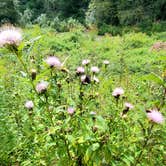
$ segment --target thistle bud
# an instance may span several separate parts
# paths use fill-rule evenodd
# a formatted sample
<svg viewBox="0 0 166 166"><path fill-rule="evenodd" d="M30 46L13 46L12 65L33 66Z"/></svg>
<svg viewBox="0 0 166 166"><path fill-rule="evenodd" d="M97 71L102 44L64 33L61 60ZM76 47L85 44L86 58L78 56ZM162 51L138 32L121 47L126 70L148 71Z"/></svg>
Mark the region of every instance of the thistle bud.
<svg viewBox="0 0 166 166"><path fill-rule="evenodd" d="M36 78L37 73L36 69L31 69L31 76L32 80L35 80Z"/></svg>

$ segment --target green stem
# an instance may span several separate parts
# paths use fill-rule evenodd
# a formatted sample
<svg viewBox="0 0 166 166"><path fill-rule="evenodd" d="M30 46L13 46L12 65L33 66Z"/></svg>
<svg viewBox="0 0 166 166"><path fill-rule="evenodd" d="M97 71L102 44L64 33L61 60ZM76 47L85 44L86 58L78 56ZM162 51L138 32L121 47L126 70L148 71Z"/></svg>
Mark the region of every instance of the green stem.
<svg viewBox="0 0 166 166"><path fill-rule="evenodd" d="M135 161L134 165L132 166L135 166L140 163L140 161L142 157L143 151L144 153L145 147L146 147L151 136L153 127L155 125L152 125L149 129L148 135L144 141L144 143L142 147L142 149Z"/></svg>
<svg viewBox="0 0 166 166"><path fill-rule="evenodd" d="M45 94L45 100L46 106L46 110L48 113L51 123L53 127L55 126L53 122L51 112L50 113L49 108L48 97L46 93Z"/></svg>
<svg viewBox="0 0 166 166"><path fill-rule="evenodd" d="M29 79L30 82L36 94L38 95L37 90L36 92L35 86L33 82L30 78L29 72L26 66L21 57L22 56L18 56L17 54L17 57L24 69L28 75Z"/></svg>

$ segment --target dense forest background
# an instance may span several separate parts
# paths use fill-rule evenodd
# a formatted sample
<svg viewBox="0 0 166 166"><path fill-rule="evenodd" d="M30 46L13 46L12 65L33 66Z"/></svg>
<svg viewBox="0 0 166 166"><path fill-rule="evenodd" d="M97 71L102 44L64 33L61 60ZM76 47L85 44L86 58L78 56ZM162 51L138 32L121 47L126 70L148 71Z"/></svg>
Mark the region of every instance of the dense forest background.
<svg viewBox="0 0 166 166"><path fill-rule="evenodd" d="M18 24L22 26L33 23L44 24L56 24L56 22L71 18L85 25L93 24L94 25L100 26L104 24L114 25L116 26L145 24L149 24L153 22L157 22L162 21L166 19L166 0L0 0L0 23L3 24L9 22L13 24Z"/></svg>

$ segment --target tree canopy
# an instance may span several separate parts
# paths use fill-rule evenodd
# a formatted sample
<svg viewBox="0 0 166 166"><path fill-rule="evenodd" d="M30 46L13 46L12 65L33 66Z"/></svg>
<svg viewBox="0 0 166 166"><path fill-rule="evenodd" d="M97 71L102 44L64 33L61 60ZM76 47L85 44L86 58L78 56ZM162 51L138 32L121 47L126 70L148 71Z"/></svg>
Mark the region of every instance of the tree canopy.
<svg viewBox="0 0 166 166"><path fill-rule="evenodd" d="M1 24L5 22L17 23L18 25L20 22L20 17L24 18L25 22L29 21L33 22L39 17L43 14L45 14L47 18L51 20L58 16L62 20L71 17L76 19L82 23L87 23L100 25L100 24L125 25L134 25L141 22L147 21L151 21L151 22L159 20L166 20L166 0L34 0L0 0L0 20Z"/></svg>

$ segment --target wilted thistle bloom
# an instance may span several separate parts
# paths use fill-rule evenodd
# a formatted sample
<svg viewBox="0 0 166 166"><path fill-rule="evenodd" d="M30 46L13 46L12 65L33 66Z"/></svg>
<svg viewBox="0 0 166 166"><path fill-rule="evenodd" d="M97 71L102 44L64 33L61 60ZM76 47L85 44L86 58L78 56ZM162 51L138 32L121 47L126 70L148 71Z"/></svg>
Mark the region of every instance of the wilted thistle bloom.
<svg viewBox="0 0 166 166"><path fill-rule="evenodd" d="M81 74L85 72L85 69L84 68L80 66L80 67L77 68L76 72L77 74Z"/></svg>
<svg viewBox="0 0 166 166"><path fill-rule="evenodd" d="M53 56L49 56L46 60L46 63L51 67L53 67L60 68L62 65L60 61L57 57Z"/></svg>
<svg viewBox="0 0 166 166"><path fill-rule="evenodd" d="M85 59L82 61L82 65L87 65L91 62L90 61L89 59Z"/></svg>
<svg viewBox="0 0 166 166"><path fill-rule="evenodd" d="M84 84L89 84L91 81L89 76L87 75L82 75L81 78L81 82Z"/></svg>
<svg viewBox="0 0 166 166"><path fill-rule="evenodd" d="M108 65L109 63L109 61L108 60L104 60L103 63L103 64Z"/></svg>
<svg viewBox="0 0 166 166"><path fill-rule="evenodd" d="M99 79L95 76L94 75L93 80L94 82L99 83Z"/></svg>
<svg viewBox="0 0 166 166"><path fill-rule="evenodd" d="M73 113L74 115L75 109L73 107L69 107L67 110L68 114L72 115Z"/></svg>
<svg viewBox="0 0 166 166"><path fill-rule="evenodd" d="M147 110L147 115L148 119L152 121L153 122L160 124L162 124L164 122L164 118L162 114L156 110L149 110L148 112Z"/></svg>
<svg viewBox="0 0 166 166"><path fill-rule="evenodd" d="M124 94L124 90L120 87L116 88L115 88L112 94L114 97L118 97Z"/></svg>
<svg viewBox="0 0 166 166"><path fill-rule="evenodd" d="M81 77L81 81L84 82L86 78L86 75L82 75Z"/></svg>
<svg viewBox="0 0 166 166"><path fill-rule="evenodd" d="M43 93L46 92L48 86L48 82L44 81L43 81L39 83L38 83L36 87L36 91L39 93Z"/></svg>
<svg viewBox="0 0 166 166"><path fill-rule="evenodd" d="M22 35L19 29L12 27L5 27L1 29L0 32L0 47L11 45L17 46L21 43L22 39Z"/></svg>
<svg viewBox="0 0 166 166"><path fill-rule="evenodd" d="M127 102L124 104L127 109L133 109L135 107L130 103Z"/></svg>
<svg viewBox="0 0 166 166"><path fill-rule="evenodd" d="M130 103L127 102L123 105L125 105L125 108L121 114L122 117L125 118L128 111L134 108L134 106Z"/></svg>
<svg viewBox="0 0 166 166"><path fill-rule="evenodd" d="M95 73L99 73L100 70L99 69L97 66L93 66L92 68L91 66L91 72Z"/></svg>
<svg viewBox="0 0 166 166"><path fill-rule="evenodd" d="M29 100L30 101L26 101L25 106L26 108L30 110L33 109L34 105L33 101Z"/></svg>

